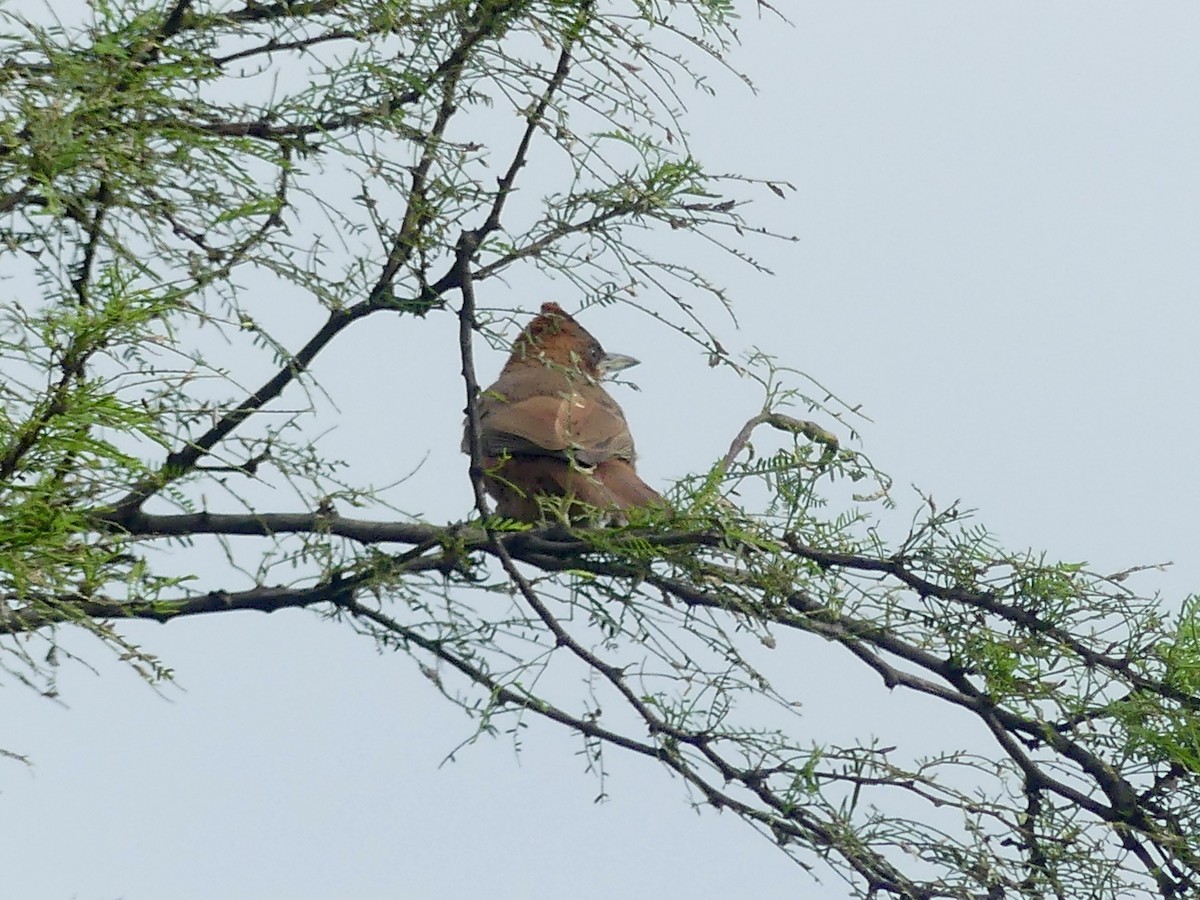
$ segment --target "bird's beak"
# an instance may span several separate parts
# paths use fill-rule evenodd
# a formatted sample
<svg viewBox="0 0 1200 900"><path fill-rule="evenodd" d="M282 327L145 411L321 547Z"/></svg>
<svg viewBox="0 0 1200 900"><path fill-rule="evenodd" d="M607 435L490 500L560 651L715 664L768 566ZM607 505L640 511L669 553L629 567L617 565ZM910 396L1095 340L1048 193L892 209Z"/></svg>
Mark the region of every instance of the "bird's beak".
<svg viewBox="0 0 1200 900"><path fill-rule="evenodd" d="M601 358L597 366L597 369L601 377L611 376L615 373L637 365L641 362L637 359L626 355L608 353Z"/></svg>

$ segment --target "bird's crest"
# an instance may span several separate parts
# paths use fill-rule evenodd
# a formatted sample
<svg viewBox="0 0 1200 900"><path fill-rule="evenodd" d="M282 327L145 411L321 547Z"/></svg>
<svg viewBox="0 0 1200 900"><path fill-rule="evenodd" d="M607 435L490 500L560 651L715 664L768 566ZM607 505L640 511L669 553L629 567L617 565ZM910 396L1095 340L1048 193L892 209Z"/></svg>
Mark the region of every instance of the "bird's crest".
<svg viewBox="0 0 1200 900"><path fill-rule="evenodd" d="M539 360L543 363L565 367L595 377L599 373L594 371L596 362L603 354L598 341L572 317L555 302L546 302L541 305L539 313L527 326L514 343L509 365L518 364L525 360Z"/></svg>
<svg viewBox="0 0 1200 900"><path fill-rule="evenodd" d="M579 327L573 318L568 314L555 302L546 302L541 305L538 315L529 323L524 333L535 338L541 337L547 334L557 334L564 330L564 326L568 323Z"/></svg>

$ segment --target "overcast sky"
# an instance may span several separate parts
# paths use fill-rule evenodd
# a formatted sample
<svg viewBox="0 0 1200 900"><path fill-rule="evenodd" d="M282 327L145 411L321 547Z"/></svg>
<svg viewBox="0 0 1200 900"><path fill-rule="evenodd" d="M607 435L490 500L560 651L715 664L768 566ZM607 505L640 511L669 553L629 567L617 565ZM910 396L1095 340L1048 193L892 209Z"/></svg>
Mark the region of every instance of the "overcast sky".
<svg viewBox="0 0 1200 900"><path fill-rule="evenodd" d="M703 266L730 289L741 327L716 318L723 344L737 352L761 346L864 409L863 448L895 481L899 524L918 506L913 484L943 505L959 498L1012 549L1033 548L1104 571L1173 560L1174 568L1142 576L1136 586L1173 604L1200 583L1195 517L1200 501L1195 465L1200 215L1200 7L1192 2L851 2L790 4L795 28L747 18L733 62L757 83L756 95L732 78L717 81L718 97L695 99L690 124L694 149L710 168L790 181L798 189L784 201L765 191L752 216L800 241L753 245L775 278L709 255ZM61 707L6 684L0 745L31 756L34 769L0 762L0 895L31 900L470 897L677 898L846 895L836 881L817 890L798 867L730 815L692 812L682 787L649 761L610 756L609 802L598 804L575 738L538 723L524 733L519 756L508 738L481 740L440 765L472 725L440 699L409 658L388 653L307 611L204 618L126 631L177 670L179 686L160 697L98 651L89 657L101 674L64 666ZM355 332L317 367L341 407L331 447L382 483L425 462L396 499L439 522L465 517L471 505L458 443L462 400L450 314ZM594 308L583 319L609 350L640 356L639 392L621 391L649 483L661 486L715 460L761 399L751 387L623 311ZM363 359L392 359L397 348L427 375L389 390L360 390ZM874 692L860 735L896 726L899 705ZM496 372L502 355L485 351L478 360L483 378ZM832 709L862 702L831 682ZM802 679L812 659L787 660ZM824 709L806 721L818 740ZM920 723L935 742L942 722Z"/></svg>

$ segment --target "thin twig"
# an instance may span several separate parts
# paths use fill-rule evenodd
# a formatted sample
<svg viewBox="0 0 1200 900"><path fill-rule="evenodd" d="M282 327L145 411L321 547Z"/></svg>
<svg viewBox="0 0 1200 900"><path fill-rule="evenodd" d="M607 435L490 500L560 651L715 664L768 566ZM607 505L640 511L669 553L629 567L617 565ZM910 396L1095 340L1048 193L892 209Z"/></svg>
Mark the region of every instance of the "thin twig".
<svg viewBox="0 0 1200 900"><path fill-rule="evenodd" d="M754 430L762 424L767 424L778 430L803 435L813 442L820 443L825 447L822 462L827 461L836 453L839 447L838 438L813 422L794 418L783 414L767 410L748 420L731 444L728 451L717 467L721 475L726 474L736 458L746 446Z"/></svg>

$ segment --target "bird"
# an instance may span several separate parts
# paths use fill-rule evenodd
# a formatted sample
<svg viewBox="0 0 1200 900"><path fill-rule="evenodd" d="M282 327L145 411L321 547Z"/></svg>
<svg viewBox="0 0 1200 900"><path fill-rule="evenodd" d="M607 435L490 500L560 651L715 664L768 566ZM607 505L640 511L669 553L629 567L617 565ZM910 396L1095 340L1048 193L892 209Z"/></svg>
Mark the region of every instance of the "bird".
<svg viewBox="0 0 1200 900"><path fill-rule="evenodd" d="M529 523L544 521L546 507L538 502L539 497L566 498L562 510L573 525L599 519L608 522L625 522L624 509L666 505L663 497L636 474L634 442L621 407L600 384L604 377L638 364L633 357L605 352L599 341L555 302L547 302L519 335L495 383L480 393L477 403L478 440L485 488L496 502L498 516ZM462 451L471 454L469 421L462 441Z"/></svg>

